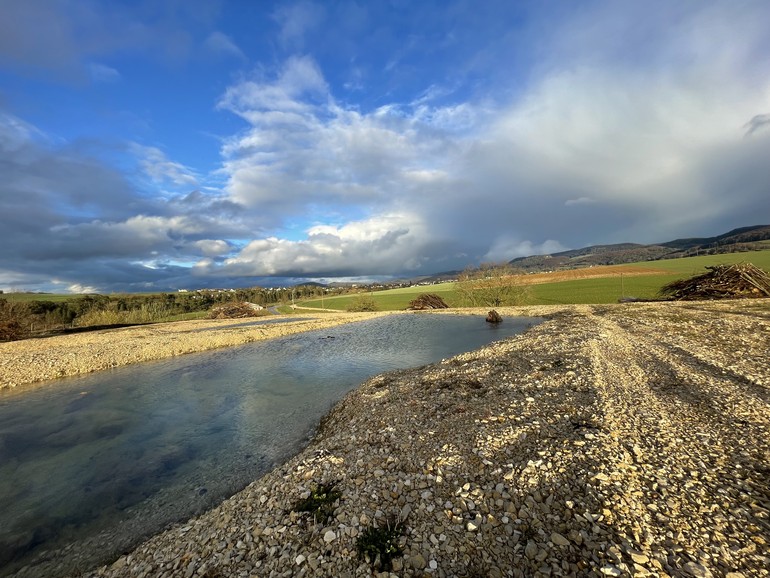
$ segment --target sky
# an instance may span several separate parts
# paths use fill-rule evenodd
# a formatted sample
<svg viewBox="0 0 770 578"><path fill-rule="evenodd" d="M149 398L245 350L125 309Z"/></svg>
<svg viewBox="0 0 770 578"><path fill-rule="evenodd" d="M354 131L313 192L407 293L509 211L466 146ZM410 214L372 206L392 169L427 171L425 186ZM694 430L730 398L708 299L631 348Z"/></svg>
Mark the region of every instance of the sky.
<svg viewBox="0 0 770 578"><path fill-rule="evenodd" d="M457 0L263 1L235 0L0 0L0 289L66 293L168 291L179 289L284 285L301 281L370 280L410 277L591 245L624 242L655 243L682 237L717 235L736 227L770 223L770 1L732 0Z"/></svg>

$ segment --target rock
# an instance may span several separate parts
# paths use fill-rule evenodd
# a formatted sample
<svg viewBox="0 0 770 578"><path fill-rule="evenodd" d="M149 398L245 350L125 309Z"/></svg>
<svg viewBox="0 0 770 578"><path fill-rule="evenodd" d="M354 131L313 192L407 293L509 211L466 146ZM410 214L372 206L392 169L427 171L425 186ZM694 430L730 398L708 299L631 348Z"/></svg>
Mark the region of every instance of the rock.
<svg viewBox="0 0 770 578"><path fill-rule="evenodd" d="M300 554L295 559L295 563L296 565L300 565L306 561L306 557L304 555Z"/></svg>
<svg viewBox="0 0 770 578"><path fill-rule="evenodd" d="M706 568L702 565L698 563L694 562L689 562L683 566L683 570L684 570L696 578L712 578L713 574Z"/></svg>
<svg viewBox="0 0 770 578"><path fill-rule="evenodd" d="M612 565L604 565L600 570L601 573L607 576L612 576L614 577L622 575L622 571L618 568Z"/></svg>
<svg viewBox="0 0 770 578"><path fill-rule="evenodd" d="M567 538L556 532L551 533L551 542L558 546L567 546L571 543Z"/></svg>
<svg viewBox="0 0 770 578"><path fill-rule="evenodd" d="M640 552L634 551L630 551L629 553L633 561L638 564L645 564L649 562L649 557Z"/></svg>
<svg viewBox="0 0 770 578"><path fill-rule="evenodd" d="M538 546L533 540L529 540L525 548L525 554L529 559L533 559L537 556L538 552Z"/></svg>
<svg viewBox="0 0 770 578"><path fill-rule="evenodd" d="M334 531L333 530L329 530L324 534L323 538L326 543L330 543L334 541L337 537Z"/></svg>
<svg viewBox="0 0 770 578"><path fill-rule="evenodd" d="M411 557L410 561L411 565L415 569L420 570L424 568L427 564L426 560L420 553Z"/></svg>
<svg viewBox="0 0 770 578"><path fill-rule="evenodd" d="M122 556L112 564L112 569L117 570L119 570L123 568L126 564L126 557Z"/></svg>

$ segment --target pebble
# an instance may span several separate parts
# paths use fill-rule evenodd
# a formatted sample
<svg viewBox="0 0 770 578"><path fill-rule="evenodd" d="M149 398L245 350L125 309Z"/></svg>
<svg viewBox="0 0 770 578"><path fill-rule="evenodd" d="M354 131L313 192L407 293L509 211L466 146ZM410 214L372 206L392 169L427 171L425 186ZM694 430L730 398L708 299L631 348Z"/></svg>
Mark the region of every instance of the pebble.
<svg viewBox="0 0 770 578"><path fill-rule="evenodd" d="M416 569L422 569L426 567L426 560L420 553L411 557L410 562L412 567Z"/></svg>
<svg viewBox="0 0 770 578"><path fill-rule="evenodd" d="M567 546L570 544L569 540L560 534L556 532L551 534L551 542L558 546Z"/></svg>

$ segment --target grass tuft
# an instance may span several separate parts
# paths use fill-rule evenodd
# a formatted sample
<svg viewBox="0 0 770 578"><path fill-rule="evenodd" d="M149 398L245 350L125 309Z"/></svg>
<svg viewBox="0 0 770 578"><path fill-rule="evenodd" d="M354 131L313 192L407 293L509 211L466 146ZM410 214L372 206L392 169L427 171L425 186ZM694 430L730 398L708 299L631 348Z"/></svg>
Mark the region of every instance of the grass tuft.
<svg viewBox="0 0 770 578"><path fill-rule="evenodd" d="M335 488L338 482L335 481L324 484L320 484L312 490L308 497L300 500L294 505L293 510L299 512L307 512L311 513L315 521L323 523L330 519L333 515L334 511L334 504L343 494Z"/></svg>
<svg viewBox="0 0 770 578"><path fill-rule="evenodd" d="M372 526L366 529L359 537L356 545L359 556L368 561L374 569L385 571L391 571L393 559L402 555L403 551L399 543L405 529L403 522L394 517L389 517L383 527Z"/></svg>

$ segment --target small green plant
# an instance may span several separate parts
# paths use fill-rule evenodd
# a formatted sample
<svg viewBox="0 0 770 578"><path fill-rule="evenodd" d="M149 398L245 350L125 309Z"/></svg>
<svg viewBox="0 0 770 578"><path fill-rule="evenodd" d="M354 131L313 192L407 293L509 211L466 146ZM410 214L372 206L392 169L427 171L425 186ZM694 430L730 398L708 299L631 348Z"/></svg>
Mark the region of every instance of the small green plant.
<svg viewBox="0 0 770 578"><path fill-rule="evenodd" d="M370 563L376 569L383 571L388 571L392 569L392 563L393 559L401 556L403 552L399 542L405 530L403 523L393 516L385 521L385 527L372 526L366 529L359 537L356 544L359 555Z"/></svg>
<svg viewBox="0 0 770 578"><path fill-rule="evenodd" d="M316 522L325 522L333 516L334 508L334 504L342 495L341 491L335 490L337 481L319 485L313 489L308 497L300 500L295 504L293 510L299 512L310 512Z"/></svg>

